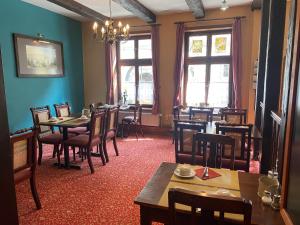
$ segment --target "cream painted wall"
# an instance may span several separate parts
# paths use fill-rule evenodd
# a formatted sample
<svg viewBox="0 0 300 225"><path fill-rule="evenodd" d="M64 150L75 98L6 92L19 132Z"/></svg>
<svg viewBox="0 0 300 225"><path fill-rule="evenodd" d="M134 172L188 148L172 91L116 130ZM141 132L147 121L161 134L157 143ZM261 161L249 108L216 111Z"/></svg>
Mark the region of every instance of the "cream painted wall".
<svg viewBox="0 0 300 225"><path fill-rule="evenodd" d="M255 92L252 88L252 84L253 64L258 55L258 42L260 30L259 26L260 22L260 16L258 11L252 12L249 5L247 6L233 7L224 12L220 11L219 9L206 11L206 18L218 18L240 16L245 16L246 18L242 20L242 55L243 59L242 74L242 106L249 109L249 122L253 122ZM174 22L178 21L195 20L191 13L181 13L175 14L161 15L157 16L157 23L161 23L160 30L160 75L159 79L160 85L160 111L162 114L162 126L170 126L172 118L172 109L174 90L174 82L173 75L176 50L176 26ZM84 69L85 105L87 105L94 101L105 101L106 92L105 69L104 50L103 45L95 42L92 38L91 23L84 23L83 28ZM199 22L187 25L191 26L202 26L220 24L230 24L233 20L222 20L220 21ZM131 26L136 25L142 25L146 23L138 19L121 19L124 23L128 22Z"/></svg>

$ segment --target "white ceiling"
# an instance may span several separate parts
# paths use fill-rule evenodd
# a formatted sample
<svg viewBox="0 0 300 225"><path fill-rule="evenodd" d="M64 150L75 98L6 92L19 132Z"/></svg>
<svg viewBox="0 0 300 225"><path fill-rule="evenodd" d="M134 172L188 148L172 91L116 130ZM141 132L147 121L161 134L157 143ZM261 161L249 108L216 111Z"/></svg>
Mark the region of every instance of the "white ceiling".
<svg viewBox="0 0 300 225"><path fill-rule="evenodd" d="M186 0L139 0L140 4L141 3L156 14L161 14L190 11L185 1ZM85 21L86 19L72 12L54 4L49 2L46 0L20 0L43 8L44 8L49 10L72 18L81 21ZM106 16L109 16L109 0L75 0L78 2ZM130 12L121 7L120 5L112 1L112 17L133 17L134 15ZM206 9L219 8L221 4L222 0L203 0L204 8ZM251 0L227 0L229 6L233 6L249 4L253 1Z"/></svg>

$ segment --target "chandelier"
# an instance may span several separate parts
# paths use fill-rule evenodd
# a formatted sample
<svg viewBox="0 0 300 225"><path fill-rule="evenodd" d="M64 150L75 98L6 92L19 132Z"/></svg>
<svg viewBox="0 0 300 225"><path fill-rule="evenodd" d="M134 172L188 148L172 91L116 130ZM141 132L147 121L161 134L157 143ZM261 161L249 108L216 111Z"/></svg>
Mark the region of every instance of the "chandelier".
<svg viewBox="0 0 300 225"><path fill-rule="evenodd" d="M110 44L112 44L118 41L127 40L129 37L129 31L130 27L127 23L124 27L121 21L119 21L117 26L115 26L114 21L112 18L111 5L111 0L109 0L109 5L110 13L109 20L106 20L104 26L101 27L101 30L99 30L99 26L98 22L94 22L93 27L93 36L95 40L98 40L106 42Z"/></svg>

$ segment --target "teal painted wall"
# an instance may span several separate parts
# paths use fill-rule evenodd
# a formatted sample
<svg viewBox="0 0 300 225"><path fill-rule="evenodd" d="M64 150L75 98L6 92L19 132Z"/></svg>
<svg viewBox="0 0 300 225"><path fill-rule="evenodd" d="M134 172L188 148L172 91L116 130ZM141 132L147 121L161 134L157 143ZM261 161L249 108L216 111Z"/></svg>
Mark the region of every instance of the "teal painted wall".
<svg viewBox="0 0 300 225"><path fill-rule="evenodd" d="M82 42L81 23L68 18L18 0L0 0L0 42L2 53L6 98L8 110L10 131L32 126L32 120L29 108L39 106L50 105L52 110L52 116L54 114L53 104L68 101L71 105L73 112L80 112L83 106L84 97L83 84L83 71ZM19 78L17 77L12 33L17 33L35 36L39 33L43 34L47 39L59 41L63 43L64 53L65 76L61 78Z"/></svg>

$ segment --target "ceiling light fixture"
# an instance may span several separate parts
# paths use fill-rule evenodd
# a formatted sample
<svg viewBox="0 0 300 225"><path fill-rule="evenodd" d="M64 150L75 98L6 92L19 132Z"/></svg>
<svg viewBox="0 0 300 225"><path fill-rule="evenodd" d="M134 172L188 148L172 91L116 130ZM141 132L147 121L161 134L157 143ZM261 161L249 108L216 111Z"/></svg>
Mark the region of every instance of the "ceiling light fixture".
<svg viewBox="0 0 300 225"><path fill-rule="evenodd" d="M92 29L93 29L93 35L95 40L105 41L106 42L112 44L118 41L127 40L129 37L129 31L130 27L127 23L124 27L121 21L118 22L118 26L116 28L114 25L114 21L112 18L111 0L109 0L109 5L110 13L109 20L106 20L104 26L102 26L100 32L99 31L99 26L98 22L94 22ZM98 34L101 33L101 35Z"/></svg>
<svg viewBox="0 0 300 225"><path fill-rule="evenodd" d="M223 0L220 8L222 11L226 11L229 7L226 0Z"/></svg>

